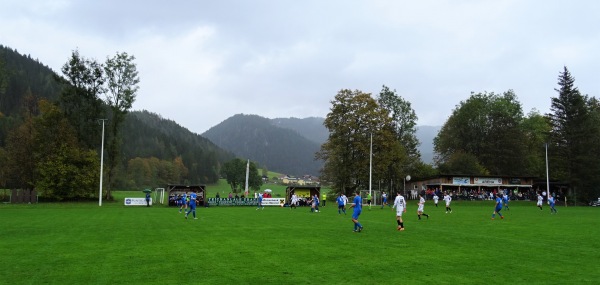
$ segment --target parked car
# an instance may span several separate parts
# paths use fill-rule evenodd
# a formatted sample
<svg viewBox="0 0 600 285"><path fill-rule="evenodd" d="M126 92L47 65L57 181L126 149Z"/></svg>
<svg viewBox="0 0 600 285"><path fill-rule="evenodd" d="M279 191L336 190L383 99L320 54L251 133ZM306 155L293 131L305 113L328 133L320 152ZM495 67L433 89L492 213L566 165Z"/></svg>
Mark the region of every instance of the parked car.
<svg viewBox="0 0 600 285"><path fill-rule="evenodd" d="M595 206L593 207L600 206L600 196L596 201L592 201L588 204L590 204L590 206Z"/></svg>

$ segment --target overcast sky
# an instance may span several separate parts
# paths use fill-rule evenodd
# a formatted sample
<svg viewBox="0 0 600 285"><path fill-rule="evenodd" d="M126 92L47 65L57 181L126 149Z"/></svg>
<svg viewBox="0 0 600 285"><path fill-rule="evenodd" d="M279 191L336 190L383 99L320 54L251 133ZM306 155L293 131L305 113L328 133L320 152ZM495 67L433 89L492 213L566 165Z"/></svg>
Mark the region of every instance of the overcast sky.
<svg viewBox="0 0 600 285"><path fill-rule="evenodd" d="M376 95L384 84L411 103L419 119L417 124L442 126L457 104L467 99L472 91L501 93L511 89L515 91L526 115L534 108L545 114L550 110L550 98L556 96L557 78L564 66L568 67L580 92L600 98L600 1L473 1L432 1L422 0L406 1L296 0L144 1L111 0L93 1L0 0L0 43L37 59L57 72L76 48L82 56L103 62L118 51L135 55L141 86L132 109L157 113L199 134L237 113L256 114L268 118L326 116L338 91L342 89L356 89Z"/></svg>

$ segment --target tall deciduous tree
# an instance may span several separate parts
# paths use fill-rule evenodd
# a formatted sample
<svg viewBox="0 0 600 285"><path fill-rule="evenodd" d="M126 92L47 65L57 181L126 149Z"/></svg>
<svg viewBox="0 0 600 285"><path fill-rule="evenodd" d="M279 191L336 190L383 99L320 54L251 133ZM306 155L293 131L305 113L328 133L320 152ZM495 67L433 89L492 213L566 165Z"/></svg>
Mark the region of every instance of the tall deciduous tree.
<svg viewBox="0 0 600 285"><path fill-rule="evenodd" d="M222 174L226 179L231 188L234 193L243 192L245 187L247 161L244 161L238 158L225 162L222 169ZM248 183L248 187L253 190L258 191L262 184L262 180L255 163L251 161L249 167Z"/></svg>
<svg viewBox="0 0 600 285"><path fill-rule="evenodd" d="M396 185L400 185L399 172L409 174L416 179L421 178L428 173L428 168L422 164L420 151L418 149L420 143L416 136L416 126L418 118L415 111L411 108L411 103L397 94L396 90L390 90L385 84L379 94L378 104L383 108L387 110L391 119L391 127L394 133L396 139L402 146L407 159L402 162L400 172L397 167L390 166L387 176L383 180L388 181L392 180L392 183L383 184L389 186ZM388 189L389 193L394 192L394 189Z"/></svg>
<svg viewBox="0 0 600 285"><path fill-rule="evenodd" d="M469 99L459 104L434 140L434 149L438 155L437 160L438 165L447 162L454 153L461 152L472 154L482 166L494 175L522 175L524 171L524 160L525 146L521 124L523 117L521 106L511 89L501 95L490 93L471 94Z"/></svg>
<svg viewBox="0 0 600 285"><path fill-rule="evenodd" d="M545 177L545 151L544 144L548 142L548 137L550 133L550 123L547 117L541 115L538 111L534 109L523 119L521 126L524 135L523 140L526 146L525 157L525 168L524 175L529 175L535 177Z"/></svg>
<svg viewBox="0 0 600 285"><path fill-rule="evenodd" d="M62 66L62 72L66 79L67 83L61 94L59 101L64 113L77 132L78 139L83 146L90 148L99 148L100 144L98 125L98 119L102 118L104 113L103 104L100 96L106 92L104 85L105 82L103 66L95 60L85 58L80 55L78 50L74 50L67 63Z"/></svg>
<svg viewBox="0 0 600 285"><path fill-rule="evenodd" d="M35 187L36 177L36 163L35 140L35 130L34 119L39 113L35 97L29 93L24 98L22 110L23 123L19 125L8 134L6 145L6 162L5 169L7 176L7 185L12 188L17 188L31 190Z"/></svg>
<svg viewBox="0 0 600 285"><path fill-rule="evenodd" d="M98 162L96 152L79 147L75 132L57 106L45 100L39 100L39 104L27 103L24 123L10 134L7 145L6 160L10 187L26 189L30 190L35 188L43 192L45 196L57 198L87 197L93 195L93 186L97 184L98 170Z"/></svg>
<svg viewBox="0 0 600 285"><path fill-rule="evenodd" d="M372 181L379 181L385 178L396 179L403 176L402 167L406 159L405 153L401 145L394 135L394 131L391 127L391 119L387 110L378 105L371 95L358 90L353 91L346 89L339 91L332 102L332 106L325 120L324 124L330 133L328 140L321 146L321 150L315 156L325 162L322 172L322 179L332 183L334 192L350 194L354 190L369 189L371 137L373 146L372 169Z"/></svg>
<svg viewBox="0 0 600 285"><path fill-rule="evenodd" d="M552 129L551 136L551 145L549 151L549 155L551 159L551 176L562 180L569 181L573 190L582 194L584 198L591 199L597 190L597 177L600 170L596 151L600 132L598 127L597 104L595 99L590 100L588 96L582 95L574 84L575 80L565 66L558 78L558 97L551 98L551 111L549 115Z"/></svg>
<svg viewBox="0 0 600 285"><path fill-rule="evenodd" d="M119 151L121 143L119 131L122 124L136 97L136 94L139 88L137 84L139 83L138 71L134 62L135 57L124 52L118 53L113 57L107 59L104 69L107 84L106 103L109 107L111 112L111 117L108 123L108 130L107 156L108 182L106 194L107 199L111 199L111 187L114 181L115 170L119 163Z"/></svg>
<svg viewBox="0 0 600 285"><path fill-rule="evenodd" d="M391 118L391 124L395 132L397 138L401 143L405 150L410 160L409 163L419 163L421 156L417 146L421 145L416 136L416 127L418 118L415 111L412 108L410 102L404 99L397 94L396 90L391 91L385 84L379 94L378 102L381 107L388 110Z"/></svg>
<svg viewBox="0 0 600 285"><path fill-rule="evenodd" d="M37 189L43 192L45 196L60 199L78 197L93 197L98 179L99 162L95 151L80 147L74 130L57 106L45 100L40 100L39 104L41 113L35 120L35 146L37 175L35 184Z"/></svg>

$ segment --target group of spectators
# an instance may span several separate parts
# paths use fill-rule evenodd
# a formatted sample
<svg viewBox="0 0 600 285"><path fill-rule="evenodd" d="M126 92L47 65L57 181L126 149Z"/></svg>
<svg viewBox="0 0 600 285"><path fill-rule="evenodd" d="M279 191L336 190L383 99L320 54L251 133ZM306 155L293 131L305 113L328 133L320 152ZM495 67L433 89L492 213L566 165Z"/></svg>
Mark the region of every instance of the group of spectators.
<svg viewBox="0 0 600 285"><path fill-rule="evenodd" d="M428 199L432 199L434 195L436 195L441 198L445 192L451 196L453 200L495 200L495 197L498 192L498 189L488 189L461 187L461 190L448 190L442 191L438 188L421 191L420 195L424 195ZM500 189L500 194L507 194L510 200L537 200L537 192L531 188L524 191L521 189ZM558 196L552 195L558 198L562 194L558 193Z"/></svg>
<svg viewBox="0 0 600 285"><path fill-rule="evenodd" d="M190 200L191 192L187 193L183 193L171 194L169 196L169 206L180 206L184 204L184 200L185 198L185 204L189 204ZM204 199L203 194L202 192L197 194L196 197L196 204L199 205L203 205L204 203Z"/></svg>

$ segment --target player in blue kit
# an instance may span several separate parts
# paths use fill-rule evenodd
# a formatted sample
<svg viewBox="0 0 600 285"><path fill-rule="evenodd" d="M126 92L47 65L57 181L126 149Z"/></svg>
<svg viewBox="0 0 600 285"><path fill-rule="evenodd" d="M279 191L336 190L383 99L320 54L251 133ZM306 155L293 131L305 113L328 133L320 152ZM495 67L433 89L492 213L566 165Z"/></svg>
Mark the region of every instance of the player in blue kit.
<svg viewBox="0 0 600 285"><path fill-rule="evenodd" d="M549 194L548 203L550 206L551 214L557 214L557 210L555 208L555 200L553 196Z"/></svg>
<svg viewBox="0 0 600 285"><path fill-rule="evenodd" d="M350 208L354 208L352 218L353 223L354 221L354 232L360 232L363 230L363 226L359 223L358 219L361 213L362 209L362 199L360 195L358 189L355 193L355 196L351 205Z"/></svg>
<svg viewBox="0 0 600 285"><path fill-rule="evenodd" d="M262 204L263 196L263 195L264 194L260 193L258 195L258 201L257 208L256 210L260 209L264 210L264 208Z"/></svg>
<svg viewBox="0 0 600 285"><path fill-rule="evenodd" d="M312 198L311 212L319 212L319 201L318 194L315 194Z"/></svg>
<svg viewBox="0 0 600 285"><path fill-rule="evenodd" d="M346 215L345 202L342 196L342 194L339 194L338 198L336 200L338 204L338 214L341 214L342 210L345 215Z"/></svg>
<svg viewBox="0 0 600 285"><path fill-rule="evenodd" d="M190 212L194 214L193 215L194 219L197 219L196 214L196 203L197 195L195 191L190 194L189 208L189 212L188 210L185 215L185 219L187 219Z"/></svg>
<svg viewBox="0 0 600 285"><path fill-rule="evenodd" d="M187 194L185 193L183 193L181 197L180 204L180 208L179 213L182 213L182 210L187 210L188 207L187 202Z"/></svg>
<svg viewBox="0 0 600 285"><path fill-rule="evenodd" d="M499 212L502 210L503 206L503 201L502 197L500 193L498 193L497 196L496 200L495 209L492 215L492 220L496 219L495 218L495 215L498 214L501 218L502 219L504 218L502 214Z"/></svg>
<svg viewBox="0 0 600 285"><path fill-rule="evenodd" d="M502 201L504 205L504 208L507 210L509 210L509 205L508 207L509 199L509 195L508 197L507 193L504 193L502 197Z"/></svg>
<svg viewBox="0 0 600 285"><path fill-rule="evenodd" d="M387 202L387 195L384 191L382 194L382 204L381 209L383 209L385 205L389 204Z"/></svg>

